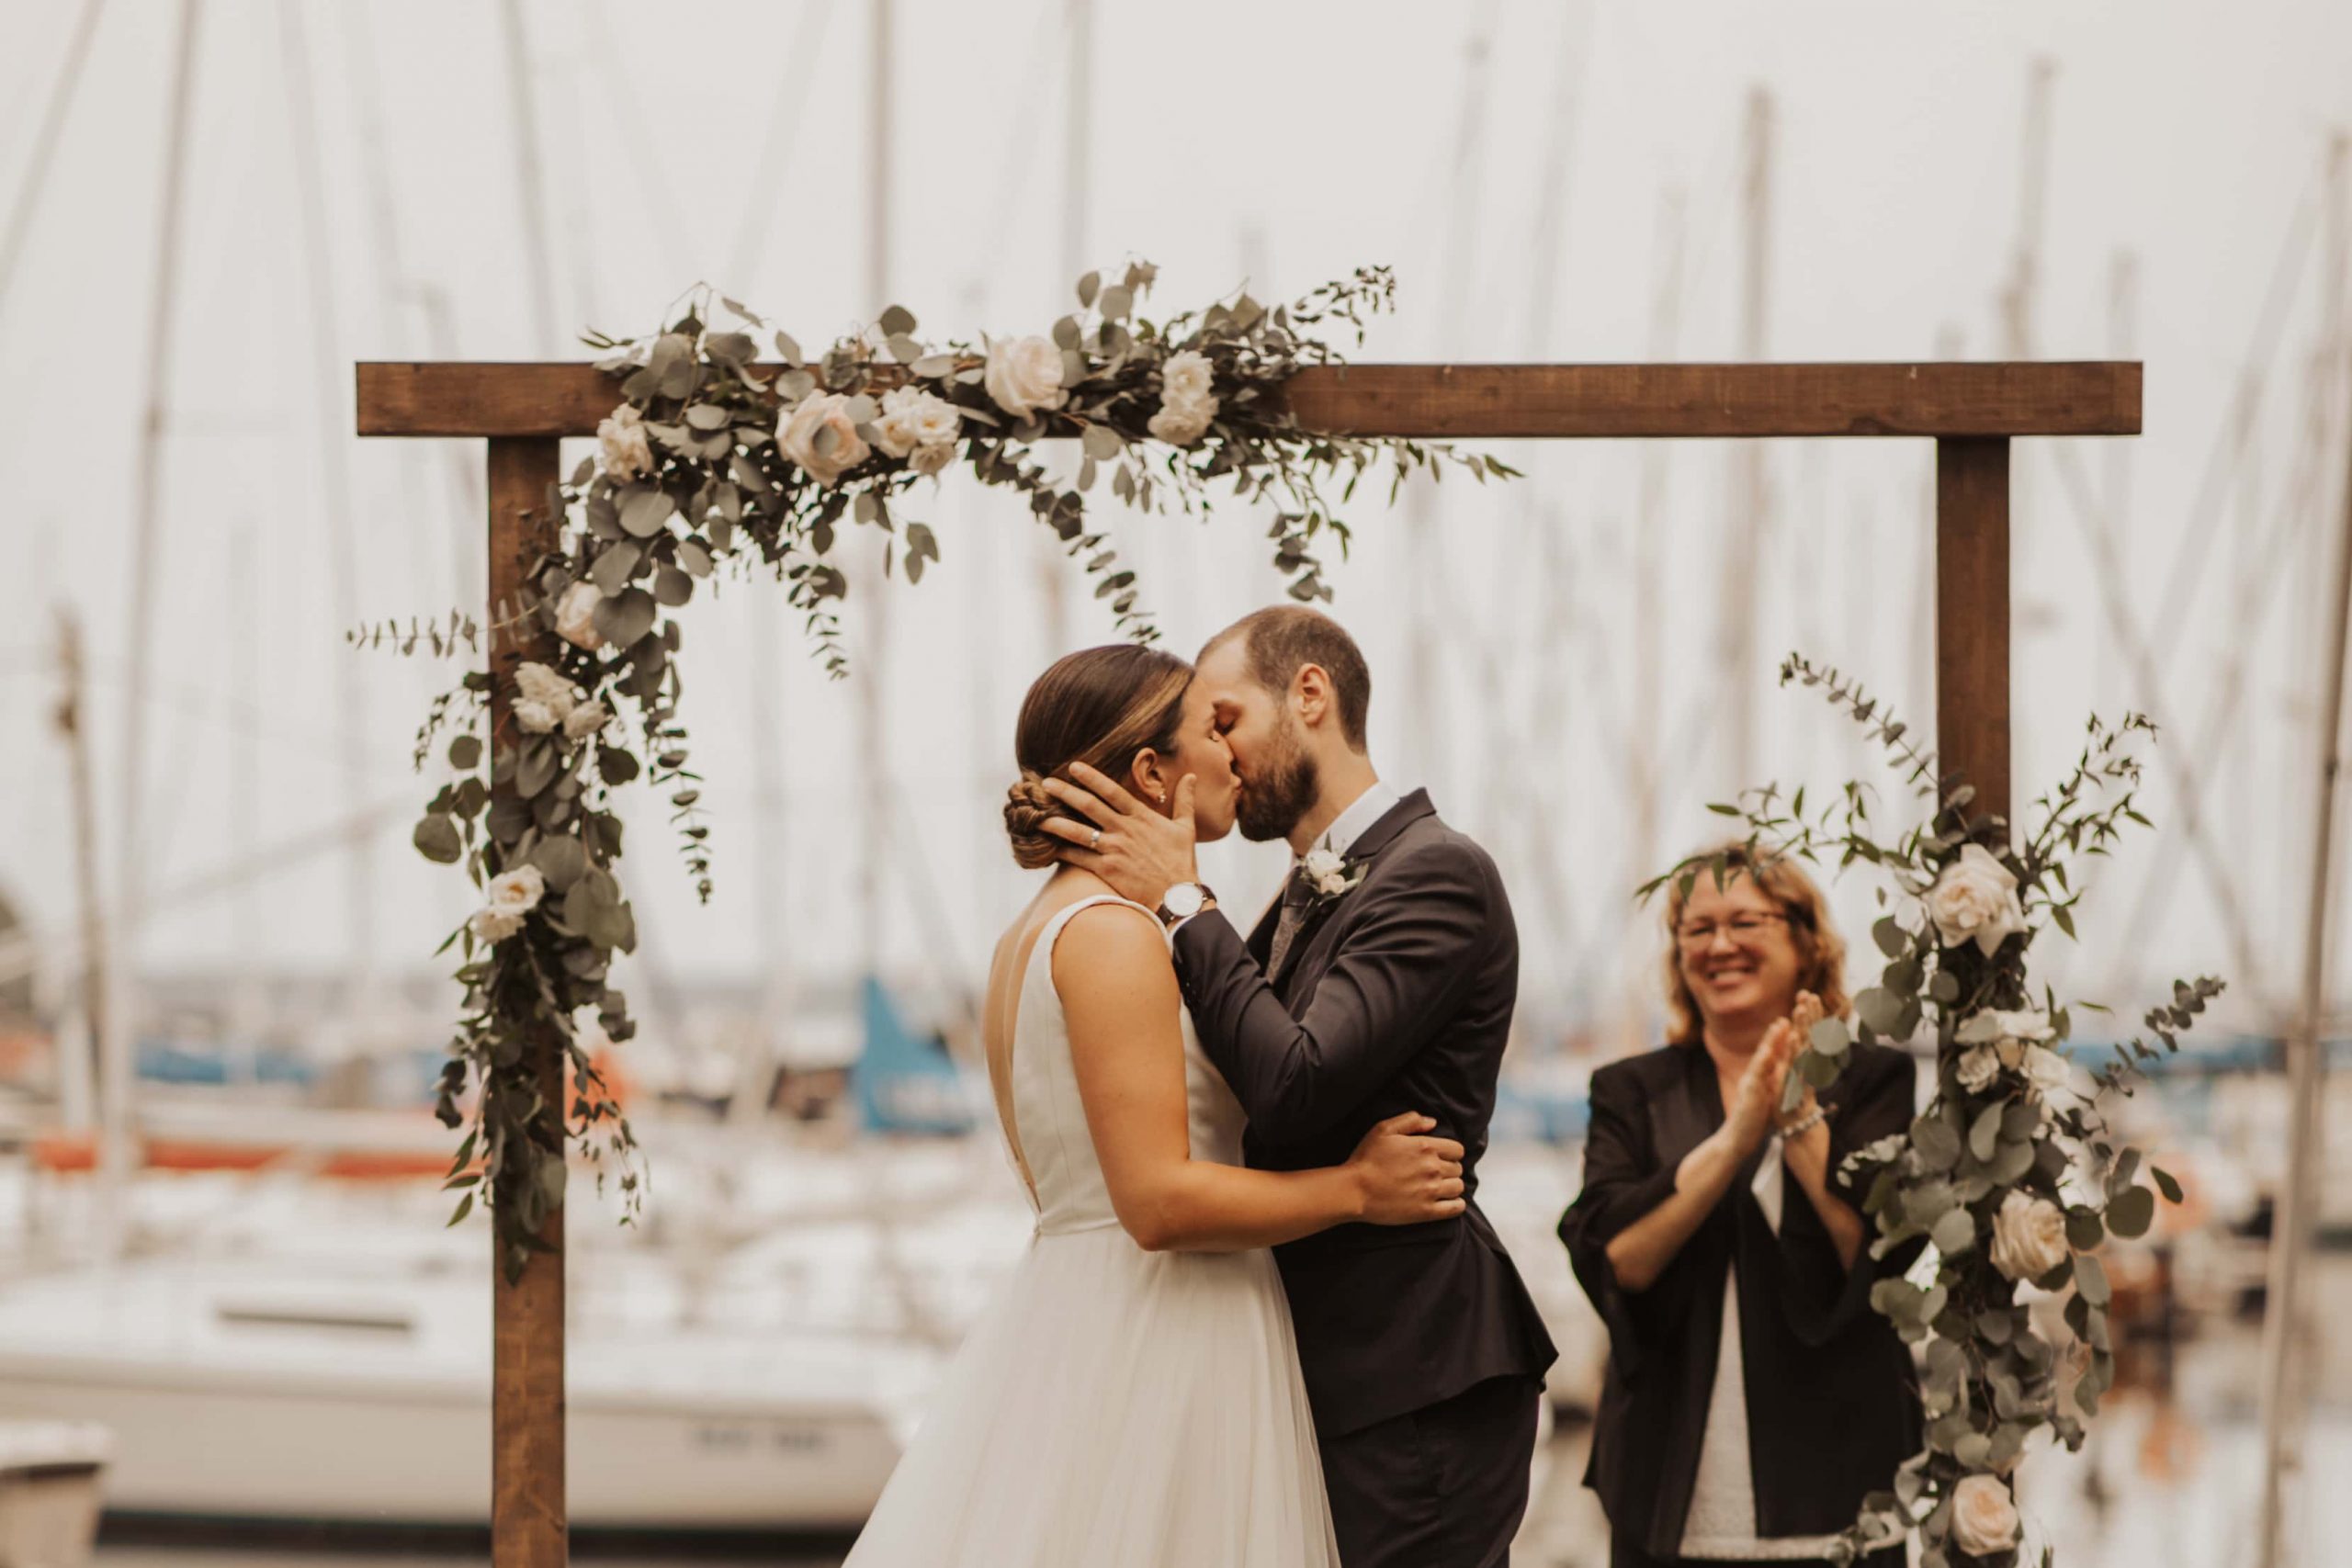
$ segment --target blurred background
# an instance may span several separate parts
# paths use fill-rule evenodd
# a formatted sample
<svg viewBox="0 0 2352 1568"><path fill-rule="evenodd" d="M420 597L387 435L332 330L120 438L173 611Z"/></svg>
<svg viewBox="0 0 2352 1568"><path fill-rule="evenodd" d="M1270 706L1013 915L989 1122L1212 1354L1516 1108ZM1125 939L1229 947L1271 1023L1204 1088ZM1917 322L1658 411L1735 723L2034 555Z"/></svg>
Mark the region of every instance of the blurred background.
<svg viewBox="0 0 2352 1568"><path fill-rule="evenodd" d="M2111 1267L2128 1334L2123 1382L2084 1454L2036 1458L2021 1487L2030 1529L2073 1564L2254 1562L2269 1415L2284 1436L2290 1560L2324 1562L2352 1507L2308 1482L2352 1461L2352 1339L2324 1331L2352 1303L2352 1157L2322 1151L2312 1334L2296 1337L2292 1409L2260 1398L2271 1214L2287 1171L2286 1049L2304 980L2334 581L2352 446L2352 13L2328 0L1890 6L1857 0L1112 5L1088 0L636 6L594 0L0 0L0 519L13 608L0 647L0 1522L65 1532L102 1495L104 1563L356 1562L416 1549L477 1553L488 1497L489 1241L480 1218L445 1231L447 1134L427 1113L458 994L435 948L468 911L464 888L408 844L440 770L412 770L414 729L463 664L349 648L362 622L481 609L484 496L479 444L354 438L355 359L586 359L580 332L645 333L698 280L750 303L813 347L903 302L933 338L1045 331L1090 267L1157 262L1156 317L1246 288L1272 302L1371 263L1396 268L1401 305L1352 356L1407 360L2144 359L2144 436L2018 443L2013 460L2017 795L2055 783L2093 712L2156 718L2142 833L2098 867L2075 945L2036 952L2058 994L2108 1003L2092 1041L2205 971L2231 991L2125 1119L2189 1191ZM665 856L667 804L625 795L640 949L620 972L643 1031L608 1055L653 1170L645 1223L626 1231L572 1190L571 1495L582 1551L831 1563L878 1487L940 1362L1027 1230L973 1066L974 1008L994 936L1032 889L1000 836L1014 710L1036 671L1114 626L1027 512L950 481L924 503L944 558L920 586L886 595L851 540L853 680L829 682L777 592L732 582L690 611L685 705L718 863L708 905ZM1855 674L1917 726L1933 724L1932 452L1925 442L1491 444L1523 481L1359 492L1333 606L1371 658L1374 760L1496 852L1525 947L1518 1032L1482 1196L1556 1330L1555 1426L1521 1555L1542 1565L1602 1562L1607 1537L1577 1478L1602 1342L1551 1231L1575 1187L1589 1069L1657 1039L1662 931L1631 890L1716 831L1705 804L1761 782L1824 788L1878 770L1858 728L1774 677L1790 649ZM1259 517L1143 518L1103 504L1106 525L1178 651L1281 592ZM1206 852L1208 880L1254 909L1285 857L1237 840ZM2345 1065L2339 983L2322 993L2323 1065ZM1857 938L1875 896L1858 874L1832 893Z"/></svg>

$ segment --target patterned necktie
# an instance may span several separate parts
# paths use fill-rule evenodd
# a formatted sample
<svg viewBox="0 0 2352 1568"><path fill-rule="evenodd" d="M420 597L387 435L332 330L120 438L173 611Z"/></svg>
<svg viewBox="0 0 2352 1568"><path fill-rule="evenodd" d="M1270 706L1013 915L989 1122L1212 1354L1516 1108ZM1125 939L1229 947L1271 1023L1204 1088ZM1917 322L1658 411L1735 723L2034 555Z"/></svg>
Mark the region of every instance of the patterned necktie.
<svg viewBox="0 0 2352 1568"><path fill-rule="evenodd" d="M1278 976L1283 972L1285 959L1311 906L1311 892L1301 871L1295 867L1286 884L1270 950L1268 972L1270 977Z"/></svg>

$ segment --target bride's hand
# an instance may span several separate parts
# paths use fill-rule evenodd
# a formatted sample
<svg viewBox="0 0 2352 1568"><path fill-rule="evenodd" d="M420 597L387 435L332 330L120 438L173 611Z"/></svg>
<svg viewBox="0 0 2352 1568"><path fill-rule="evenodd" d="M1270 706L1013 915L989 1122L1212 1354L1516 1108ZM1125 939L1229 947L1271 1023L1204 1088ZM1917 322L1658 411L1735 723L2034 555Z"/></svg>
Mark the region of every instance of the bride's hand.
<svg viewBox="0 0 2352 1568"><path fill-rule="evenodd" d="M1464 1213L1463 1145L1453 1139L1424 1135L1438 1123L1422 1113L1407 1112L1376 1123L1362 1139L1346 1167L1357 1180L1363 1196L1363 1220L1374 1224L1397 1225L1446 1218Z"/></svg>

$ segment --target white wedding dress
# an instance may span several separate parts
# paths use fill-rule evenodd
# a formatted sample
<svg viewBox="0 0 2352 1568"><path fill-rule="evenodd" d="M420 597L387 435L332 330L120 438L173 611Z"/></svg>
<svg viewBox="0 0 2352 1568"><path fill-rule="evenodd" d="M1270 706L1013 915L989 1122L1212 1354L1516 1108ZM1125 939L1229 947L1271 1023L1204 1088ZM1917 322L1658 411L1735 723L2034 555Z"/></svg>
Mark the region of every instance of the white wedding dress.
<svg viewBox="0 0 2352 1568"><path fill-rule="evenodd" d="M1010 1069L1013 1123L1004 1131L1029 1164L1037 1228L1008 1284L963 1344L843 1568L1336 1568L1338 1556L1287 1304L1271 1253L1145 1252L1118 1224L1080 1099L1063 1010L1052 981L1052 946L1080 909L1122 900L1097 895L1055 914L1036 940L1021 976ZM1244 1114L1182 1020L1192 1157L1239 1165Z"/></svg>

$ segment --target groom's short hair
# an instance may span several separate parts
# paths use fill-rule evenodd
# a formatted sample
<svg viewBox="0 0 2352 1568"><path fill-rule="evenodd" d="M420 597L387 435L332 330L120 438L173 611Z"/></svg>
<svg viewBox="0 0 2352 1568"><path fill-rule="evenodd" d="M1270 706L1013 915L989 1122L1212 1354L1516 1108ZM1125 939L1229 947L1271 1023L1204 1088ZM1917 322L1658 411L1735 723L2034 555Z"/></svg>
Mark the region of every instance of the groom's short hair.
<svg viewBox="0 0 2352 1568"><path fill-rule="evenodd" d="M1276 695L1286 694L1300 669L1311 664L1323 669L1331 681L1344 738L1356 751L1365 751L1371 682L1367 665L1357 644L1338 622L1316 610L1295 605L1276 605L1254 612L1212 637L1201 651L1202 660L1227 643L1239 637L1252 679Z"/></svg>

